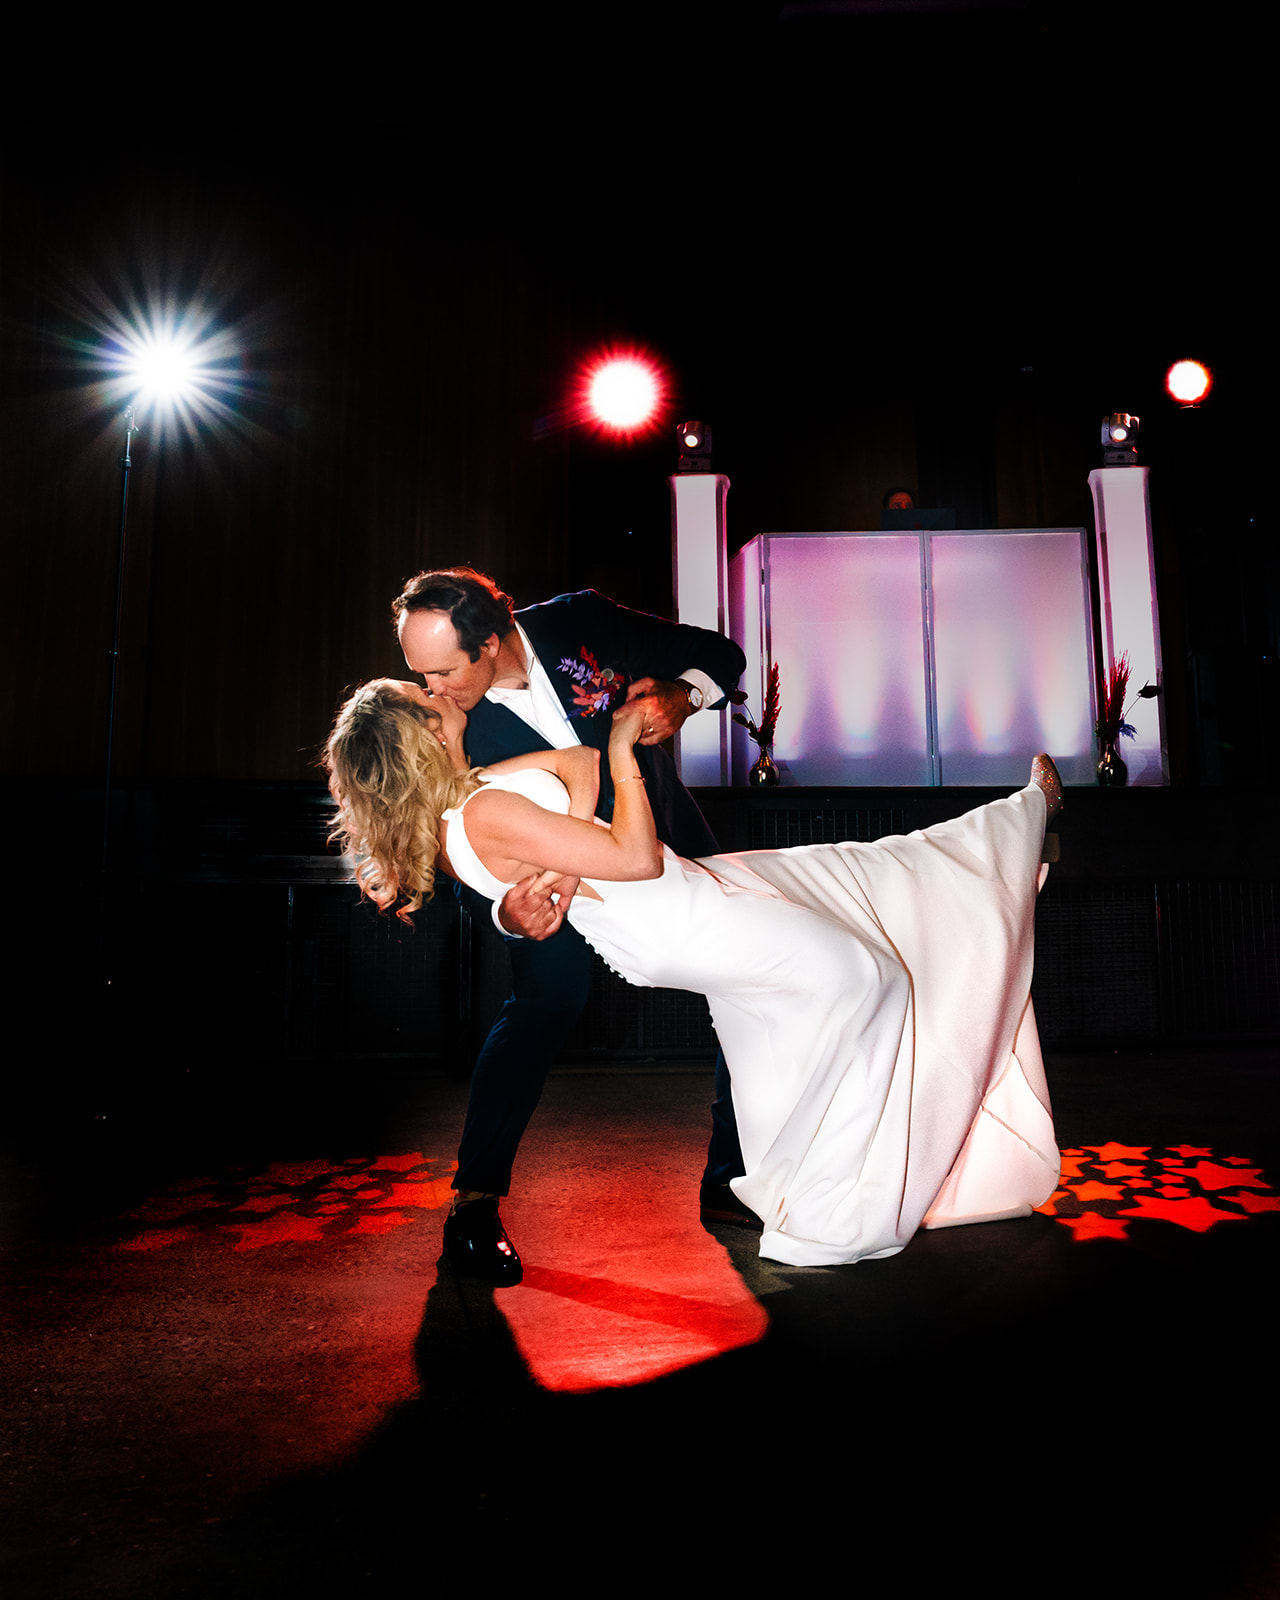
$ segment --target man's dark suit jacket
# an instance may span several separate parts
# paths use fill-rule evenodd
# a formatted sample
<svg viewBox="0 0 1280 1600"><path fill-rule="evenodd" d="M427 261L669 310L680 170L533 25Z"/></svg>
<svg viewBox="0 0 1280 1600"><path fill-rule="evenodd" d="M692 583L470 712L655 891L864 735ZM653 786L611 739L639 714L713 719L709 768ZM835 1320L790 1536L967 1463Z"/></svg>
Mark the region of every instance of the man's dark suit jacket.
<svg viewBox="0 0 1280 1600"><path fill-rule="evenodd" d="M703 671L726 692L735 689L746 663L740 647L713 631L678 624L623 607L591 589L562 596L515 613L571 720L581 742L607 752L613 705L623 703L628 685L642 676L671 681L689 667ZM686 858L714 854L716 842L695 802L681 783L669 755L659 747L635 747L660 839ZM471 711L465 738L467 754L473 765L483 765L550 747L530 726L504 706L484 699ZM573 699L584 677L587 691L604 685L616 698L588 713ZM597 814L607 821L613 813L613 787L606 759L601 761L601 783Z"/></svg>

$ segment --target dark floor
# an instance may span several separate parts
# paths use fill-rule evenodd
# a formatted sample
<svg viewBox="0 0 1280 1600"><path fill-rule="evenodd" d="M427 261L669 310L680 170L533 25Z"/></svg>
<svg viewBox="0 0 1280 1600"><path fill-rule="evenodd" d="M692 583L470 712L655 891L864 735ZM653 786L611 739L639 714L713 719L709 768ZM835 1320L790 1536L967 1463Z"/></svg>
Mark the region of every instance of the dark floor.
<svg viewBox="0 0 1280 1600"><path fill-rule="evenodd" d="M525 1285L496 1293L456 1282L436 1254L465 1086L368 1067L320 1075L244 1074L234 1094L197 1089L51 1136L49 1115L18 1128L5 1189L10 1222L4 1293L5 1597L359 1595L394 1584L413 1594L542 1577L554 1593L869 1585L911 1597L973 1590L998 1599L1095 1591L1222 1600L1280 1596L1276 1453L1276 1249L1280 1234L1279 1072L1268 1052L1207 1049L1049 1057L1066 1183L1049 1216L919 1235L900 1257L843 1269L791 1270L758 1261L752 1235L698 1226L695 1203L711 1080L705 1065L557 1073L527 1138L506 1218L528 1267Z"/></svg>

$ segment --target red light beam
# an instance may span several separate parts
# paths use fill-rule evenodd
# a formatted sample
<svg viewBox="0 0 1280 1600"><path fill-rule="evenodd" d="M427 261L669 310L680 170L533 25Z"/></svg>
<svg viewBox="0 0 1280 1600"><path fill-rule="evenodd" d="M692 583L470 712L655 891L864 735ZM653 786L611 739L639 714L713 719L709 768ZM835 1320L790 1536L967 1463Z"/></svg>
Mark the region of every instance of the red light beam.
<svg viewBox="0 0 1280 1600"><path fill-rule="evenodd" d="M1166 388L1171 397L1184 406L1193 406L1199 403L1208 393L1212 383L1211 375L1205 365L1192 360L1181 360L1171 365L1166 376Z"/></svg>
<svg viewBox="0 0 1280 1600"><path fill-rule="evenodd" d="M585 409L599 427L610 432L629 437L651 431L657 426L667 399L666 377L660 365L641 351L608 351L588 362L583 373L582 390Z"/></svg>

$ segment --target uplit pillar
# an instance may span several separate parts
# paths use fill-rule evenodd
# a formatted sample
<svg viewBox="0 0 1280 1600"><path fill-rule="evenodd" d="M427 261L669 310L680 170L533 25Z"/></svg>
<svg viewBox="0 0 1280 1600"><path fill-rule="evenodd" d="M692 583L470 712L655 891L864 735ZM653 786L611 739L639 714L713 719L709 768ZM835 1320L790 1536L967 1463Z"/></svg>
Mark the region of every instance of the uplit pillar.
<svg viewBox="0 0 1280 1600"><path fill-rule="evenodd" d="M1161 648L1149 495L1149 468L1132 466L1096 469L1088 476L1095 507L1096 547L1101 609L1103 673L1109 672L1118 657L1127 651L1131 670L1129 698L1149 682L1163 689ZM1134 740L1123 739L1120 752L1128 767L1130 784L1157 785L1168 783L1168 759L1164 717L1164 693L1150 700L1135 700L1127 719L1136 731Z"/></svg>
<svg viewBox="0 0 1280 1600"><path fill-rule="evenodd" d="M727 624L726 502L730 479L716 473L682 473L668 478L672 496L673 574L676 621L724 634ZM728 712L702 711L688 718L675 740L677 768L685 785L717 786L729 784Z"/></svg>

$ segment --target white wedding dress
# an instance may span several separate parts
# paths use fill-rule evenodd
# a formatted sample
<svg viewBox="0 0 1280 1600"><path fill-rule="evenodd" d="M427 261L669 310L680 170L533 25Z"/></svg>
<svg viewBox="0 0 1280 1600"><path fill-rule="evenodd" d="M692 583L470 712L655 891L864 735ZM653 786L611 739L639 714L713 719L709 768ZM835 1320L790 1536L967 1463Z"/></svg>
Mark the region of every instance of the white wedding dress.
<svg viewBox="0 0 1280 1600"><path fill-rule="evenodd" d="M1046 801L1035 785L950 822L905 837L683 860L666 848L663 877L635 884L588 880L602 899L574 898L569 919L614 971L636 985L684 988L705 994L729 1069L746 1172L731 1187L764 1221L760 1255L796 1266L836 1265L900 1252L918 1228L1029 1215L1057 1186L1059 1162L1029 991ZM457 876L490 899L509 888L484 869L465 836L464 806L444 813L445 847ZM488 780L553 811L568 812L568 795L554 774L531 769Z"/></svg>

